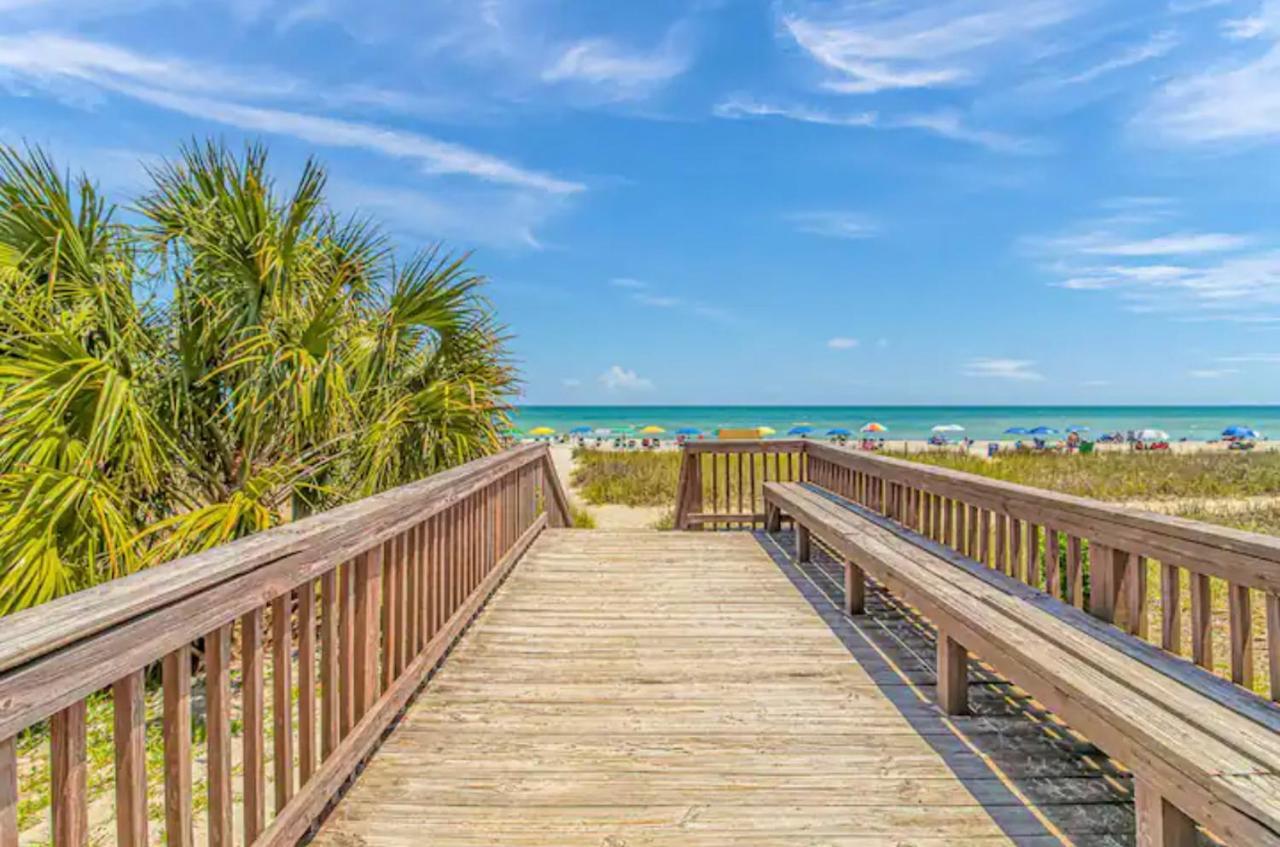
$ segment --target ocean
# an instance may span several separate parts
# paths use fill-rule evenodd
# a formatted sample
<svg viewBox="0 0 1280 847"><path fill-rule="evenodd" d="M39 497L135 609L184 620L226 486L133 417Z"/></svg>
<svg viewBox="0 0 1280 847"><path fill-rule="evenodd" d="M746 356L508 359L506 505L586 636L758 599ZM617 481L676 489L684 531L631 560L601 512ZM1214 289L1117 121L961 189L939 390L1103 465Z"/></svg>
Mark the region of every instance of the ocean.
<svg viewBox="0 0 1280 847"><path fill-rule="evenodd" d="M657 425L667 430L668 438L680 427L698 428L710 436L719 428L770 426L782 437L793 427L804 422L814 427L818 436L835 427L856 431L869 421L879 422L889 429L881 436L889 440L925 440L935 425L954 424L964 427L966 435L976 440L1011 438L1002 434L1010 427L1032 428L1043 425L1063 430L1068 426L1087 426L1092 434L1150 428L1167 431L1172 439L1209 440L1217 437L1226 426L1243 425L1280 437L1280 406L988 406L523 406L515 412L516 427L525 430L546 425L562 433L576 426L607 427Z"/></svg>

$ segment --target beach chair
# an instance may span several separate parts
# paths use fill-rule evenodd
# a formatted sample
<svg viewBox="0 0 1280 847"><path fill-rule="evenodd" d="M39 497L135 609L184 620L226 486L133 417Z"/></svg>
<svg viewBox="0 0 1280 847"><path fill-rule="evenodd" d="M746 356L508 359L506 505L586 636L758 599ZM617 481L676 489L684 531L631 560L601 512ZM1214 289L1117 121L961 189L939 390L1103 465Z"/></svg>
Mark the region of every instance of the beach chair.
<svg viewBox="0 0 1280 847"><path fill-rule="evenodd" d="M1094 453L1094 443L1092 442L1084 441L1079 444L1079 451L1081 455L1088 455Z"/></svg>

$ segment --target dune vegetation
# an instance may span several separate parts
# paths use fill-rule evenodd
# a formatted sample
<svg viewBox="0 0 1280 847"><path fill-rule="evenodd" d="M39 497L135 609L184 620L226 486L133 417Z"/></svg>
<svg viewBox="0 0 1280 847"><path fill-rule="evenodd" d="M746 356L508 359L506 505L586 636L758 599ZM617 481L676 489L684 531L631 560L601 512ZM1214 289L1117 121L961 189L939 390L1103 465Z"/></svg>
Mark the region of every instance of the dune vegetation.
<svg viewBox="0 0 1280 847"><path fill-rule="evenodd" d="M483 282L462 260L435 249L409 254L396 250L371 221L341 218L325 202L325 169L309 161L291 186L277 185L262 146L235 151L211 142L187 146L173 159L150 169L150 187L125 210L112 205L88 176L66 176L41 150L0 148L0 615L412 480L497 449L514 378L503 335L480 292Z"/></svg>

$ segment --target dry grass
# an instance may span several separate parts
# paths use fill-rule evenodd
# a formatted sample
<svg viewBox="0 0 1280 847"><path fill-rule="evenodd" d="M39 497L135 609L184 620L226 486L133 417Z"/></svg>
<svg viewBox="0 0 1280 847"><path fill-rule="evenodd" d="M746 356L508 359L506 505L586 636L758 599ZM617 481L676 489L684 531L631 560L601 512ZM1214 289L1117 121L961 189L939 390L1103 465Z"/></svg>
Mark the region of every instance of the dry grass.
<svg viewBox="0 0 1280 847"><path fill-rule="evenodd" d="M682 453L675 451L634 452L602 451L579 448L574 451L574 466L571 483L582 498L591 505L660 506L672 506L675 501Z"/></svg>
<svg viewBox="0 0 1280 847"><path fill-rule="evenodd" d="M984 457L946 452L917 453L906 456L911 460L1017 483L1103 500L1182 498L1225 498L1280 494L1280 452L1232 453L1222 451L1210 453L1104 453L1088 455L1009 453L989 460Z"/></svg>

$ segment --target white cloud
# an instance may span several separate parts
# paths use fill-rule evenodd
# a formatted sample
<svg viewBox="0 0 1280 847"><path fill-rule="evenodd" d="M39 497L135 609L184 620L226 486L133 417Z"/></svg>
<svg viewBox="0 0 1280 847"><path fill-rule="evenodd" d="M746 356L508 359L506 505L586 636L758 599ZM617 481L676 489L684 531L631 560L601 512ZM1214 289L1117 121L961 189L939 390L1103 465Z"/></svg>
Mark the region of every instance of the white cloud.
<svg viewBox="0 0 1280 847"><path fill-rule="evenodd" d="M637 290L644 289L648 287L647 283L633 278L615 278L608 281L611 286L619 288Z"/></svg>
<svg viewBox="0 0 1280 847"><path fill-rule="evenodd" d="M1222 24L1222 30L1224 37L1234 40L1249 40L1263 35L1268 30L1268 22L1263 16L1253 16L1244 18L1226 20Z"/></svg>
<svg viewBox="0 0 1280 847"><path fill-rule="evenodd" d="M846 350L856 348L859 344L859 340L849 337L833 337L826 342L826 346L830 349L835 350Z"/></svg>
<svg viewBox="0 0 1280 847"><path fill-rule="evenodd" d="M607 88L614 99L628 99L647 95L657 87L683 74L689 67L692 58L679 46L674 35L668 37L657 49L647 52L629 50L606 38L588 38L568 44L541 74L542 81L553 83L581 83Z"/></svg>
<svg viewBox="0 0 1280 847"><path fill-rule="evenodd" d="M636 371L627 369L615 364L598 377L600 382L607 390L614 392L634 392L649 391L653 389L654 385L650 379L638 376Z"/></svg>
<svg viewBox="0 0 1280 847"><path fill-rule="evenodd" d="M1027 0L1014 4L992 0L946 0L925 4L895 0L878 2L790 3L781 18L782 29L789 38L832 75L822 84L830 91L855 94L868 94L890 90L963 85L980 78L1001 53L1021 46L1033 36L1069 20L1090 4L1065 0Z"/></svg>
<svg viewBox="0 0 1280 847"><path fill-rule="evenodd" d="M1258 354L1252 354L1218 357L1218 361L1225 363L1236 364L1280 364L1280 354L1272 354L1260 353Z"/></svg>
<svg viewBox="0 0 1280 847"><path fill-rule="evenodd" d="M468 247L479 245L509 249L516 248L543 249L538 233L540 228L573 206L569 197L535 190L508 188L483 184L451 185L426 190L357 182L334 178L329 184L329 198L333 207L343 213L358 212L372 215L384 221L391 230L431 240L446 240Z"/></svg>
<svg viewBox="0 0 1280 847"><path fill-rule="evenodd" d="M759 101L744 95L735 95L716 105L713 110L714 116L730 119L765 117L779 117L801 122L833 126L858 127L868 127L877 125L878 116L876 112L868 111L846 114L798 105L775 104Z"/></svg>
<svg viewBox="0 0 1280 847"><path fill-rule="evenodd" d="M963 376L983 378L993 378L1020 381L1040 381L1044 379L1043 375L1033 369L1034 361L998 358L980 358L969 361L962 370Z"/></svg>
<svg viewBox="0 0 1280 847"><path fill-rule="evenodd" d="M777 118L828 126L896 130L909 129L926 131L951 140L981 146L996 152L1017 153L1040 152L1044 147L1033 140L990 130L975 129L966 125L963 115L955 110L944 110L928 113L885 115L872 111L844 113L801 105L763 102L743 95L736 95L716 105L713 110L714 116L727 119Z"/></svg>
<svg viewBox="0 0 1280 847"><path fill-rule="evenodd" d="M1086 255L1126 257L1182 256L1233 251L1248 245L1250 239L1236 234L1184 232L1150 238L1126 239L1113 233L1097 232L1081 236L1076 236L1059 239L1057 243L1059 247Z"/></svg>
<svg viewBox="0 0 1280 847"><path fill-rule="evenodd" d="M1062 84L1075 85L1090 82L1102 76L1165 56L1178 46L1179 40L1175 32L1165 31L1156 34L1144 43L1130 47L1113 57L1062 80Z"/></svg>
<svg viewBox="0 0 1280 847"><path fill-rule="evenodd" d="M466 175L485 181L560 194L584 191L582 184L524 168L503 159L425 135L372 124L242 103L227 96L283 96L297 90L302 84L261 71L247 74L176 60L144 56L110 45L58 36L36 35L0 38L0 69L33 85L53 85L72 80L189 116L251 131L291 136L311 143L332 147L361 149L381 155L415 161L428 174Z"/></svg>
<svg viewBox="0 0 1280 847"><path fill-rule="evenodd" d="M802 232L832 238L851 240L859 240L875 237L879 232L879 227L865 216L857 213L837 211L809 211L796 213L787 216L797 230Z"/></svg>
<svg viewBox="0 0 1280 847"><path fill-rule="evenodd" d="M1135 119L1141 129L1152 128L1166 140L1194 144L1233 141L1261 140L1280 136L1280 86L1275 83L1280 74L1280 0L1266 0L1257 15L1243 22L1238 21L1228 27L1228 35L1268 41L1267 49L1243 61L1236 59L1220 63L1200 63L1206 69L1173 78L1160 89Z"/></svg>
<svg viewBox="0 0 1280 847"><path fill-rule="evenodd" d="M670 296L657 295L638 292L632 295L632 300L642 305L660 308L672 308L681 305L682 301L678 298Z"/></svg>
<svg viewBox="0 0 1280 847"><path fill-rule="evenodd" d="M1239 373L1238 369L1228 368L1220 369L1193 369L1187 372L1188 377L1198 379L1218 379L1235 374Z"/></svg>

